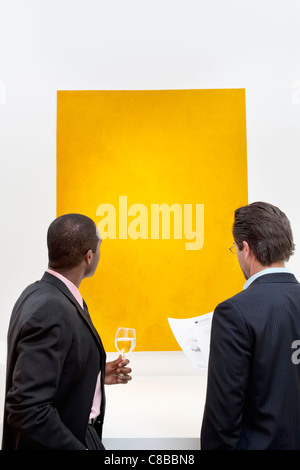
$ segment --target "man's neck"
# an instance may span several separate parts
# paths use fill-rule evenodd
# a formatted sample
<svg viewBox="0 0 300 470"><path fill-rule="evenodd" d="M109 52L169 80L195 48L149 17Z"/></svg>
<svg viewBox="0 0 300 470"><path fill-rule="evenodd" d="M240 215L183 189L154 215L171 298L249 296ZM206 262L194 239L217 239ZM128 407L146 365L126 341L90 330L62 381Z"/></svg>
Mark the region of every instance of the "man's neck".
<svg viewBox="0 0 300 470"><path fill-rule="evenodd" d="M285 263L283 262L279 262L273 263L270 265L265 266L261 264L255 259L251 265L250 268L250 276L248 277L251 277L256 274L266 269L275 268L285 268Z"/></svg>

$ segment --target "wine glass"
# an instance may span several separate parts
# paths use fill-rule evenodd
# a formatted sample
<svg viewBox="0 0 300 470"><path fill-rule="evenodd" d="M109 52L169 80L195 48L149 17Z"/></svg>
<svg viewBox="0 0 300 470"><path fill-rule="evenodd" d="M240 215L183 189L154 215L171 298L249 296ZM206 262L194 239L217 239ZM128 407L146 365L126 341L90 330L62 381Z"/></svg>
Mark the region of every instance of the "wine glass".
<svg viewBox="0 0 300 470"><path fill-rule="evenodd" d="M122 358L124 359L126 354L130 353L134 348L136 344L136 334L135 329L131 328L118 327L115 338L115 345L117 350L122 354Z"/></svg>

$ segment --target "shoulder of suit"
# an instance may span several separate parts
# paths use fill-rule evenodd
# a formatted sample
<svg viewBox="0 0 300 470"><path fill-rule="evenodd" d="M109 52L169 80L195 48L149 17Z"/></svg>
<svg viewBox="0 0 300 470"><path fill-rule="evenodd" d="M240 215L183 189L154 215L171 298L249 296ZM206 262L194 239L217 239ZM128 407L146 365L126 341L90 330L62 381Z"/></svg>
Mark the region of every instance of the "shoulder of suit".
<svg viewBox="0 0 300 470"><path fill-rule="evenodd" d="M56 283L48 282L42 278L42 279L35 282L26 287L16 302L15 307L21 306L21 305L36 309L44 308L47 311L49 307L53 310L60 306L61 309L72 311L74 310L75 306L70 297L71 296L61 281L57 280L61 285Z"/></svg>
<svg viewBox="0 0 300 470"><path fill-rule="evenodd" d="M286 286L292 285L297 286L300 290L300 285L298 281L295 276L291 273L285 273L281 274L277 273L273 274L266 274L257 278L245 289L241 291L229 298L220 303L220 305L227 304L236 305L245 303L249 302L250 299L255 298L259 295L263 296L269 290L274 291L274 295L281 290L278 285L279 283Z"/></svg>

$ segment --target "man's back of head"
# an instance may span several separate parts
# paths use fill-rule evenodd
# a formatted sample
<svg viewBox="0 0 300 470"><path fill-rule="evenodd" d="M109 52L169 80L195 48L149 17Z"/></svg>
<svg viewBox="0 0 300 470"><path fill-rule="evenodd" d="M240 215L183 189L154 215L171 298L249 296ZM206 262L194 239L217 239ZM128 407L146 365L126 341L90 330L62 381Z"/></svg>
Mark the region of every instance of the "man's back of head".
<svg viewBox="0 0 300 470"><path fill-rule="evenodd" d="M95 254L99 240L96 230L96 226L93 220L86 216L81 214L71 213L59 217L50 224L47 235L47 239L49 263L49 268L56 270L65 270L75 268L81 261L83 256L90 250Z"/></svg>
<svg viewBox="0 0 300 470"><path fill-rule="evenodd" d="M290 257L294 252L295 247L290 222L286 215L277 207L265 202L254 202L254 203L241 207L235 211L235 217L233 227L233 234L235 242L239 250L243 250L243 242L246 241L249 245L258 262L263 266L269 266L277 262L288 261Z"/></svg>

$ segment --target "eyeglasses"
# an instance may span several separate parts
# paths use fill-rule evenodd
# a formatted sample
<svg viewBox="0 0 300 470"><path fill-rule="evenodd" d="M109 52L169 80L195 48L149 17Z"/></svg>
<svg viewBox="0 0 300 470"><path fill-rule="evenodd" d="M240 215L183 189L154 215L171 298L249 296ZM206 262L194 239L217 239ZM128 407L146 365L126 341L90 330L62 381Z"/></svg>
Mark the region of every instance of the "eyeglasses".
<svg viewBox="0 0 300 470"><path fill-rule="evenodd" d="M229 248L229 249L232 254L236 254L236 246L234 245Z"/></svg>

